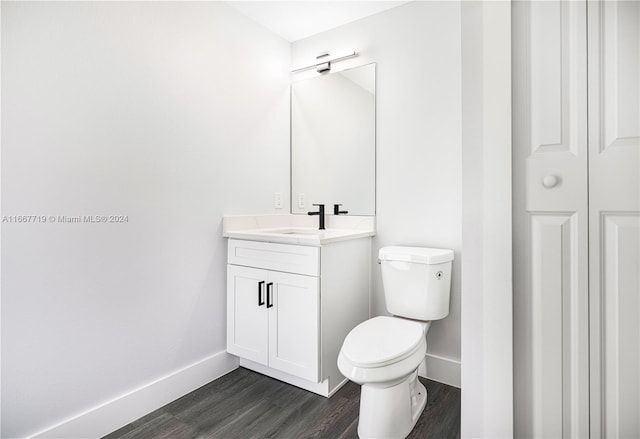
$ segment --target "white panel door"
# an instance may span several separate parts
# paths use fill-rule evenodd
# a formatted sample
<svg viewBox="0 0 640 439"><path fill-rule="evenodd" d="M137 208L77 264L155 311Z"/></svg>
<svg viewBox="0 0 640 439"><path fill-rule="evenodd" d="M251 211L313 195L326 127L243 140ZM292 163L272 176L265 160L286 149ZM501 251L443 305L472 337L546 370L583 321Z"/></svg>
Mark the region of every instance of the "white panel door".
<svg viewBox="0 0 640 439"><path fill-rule="evenodd" d="M268 314L266 310L266 282L269 271L233 265L228 265L227 272L227 351L232 354L266 365L268 364Z"/></svg>
<svg viewBox="0 0 640 439"><path fill-rule="evenodd" d="M586 437L589 431L588 312L587 109L586 2L546 1L542 2L516 2L512 3L513 69L514 275L514 402L515 436L539 438Z"/></svg>
<svg viewBox="0 0 640 439"><path fill-rule="evenodd" d="M590 2L588 7L589 85L589 147L590 273L591 389L591 436L607 438L640 438L640 168L640 1Z"/></svg>
<svg viewBox="0 0 640 439"><path fill-rule="evenodd" d="M566 437L639 438L640 430L640 1L589 1L581 2L516 2L513 9L514 75L514 262L515 295L514 326L516 437Z"/></svg>
<svg viewBox="0 0 640 439"><path fill-rule="evenodd" d="M319 373L319 279L314 277L275 272L269 272L269 278L267 304L269 308L269 366L282 371L318 383Z"/></svg>

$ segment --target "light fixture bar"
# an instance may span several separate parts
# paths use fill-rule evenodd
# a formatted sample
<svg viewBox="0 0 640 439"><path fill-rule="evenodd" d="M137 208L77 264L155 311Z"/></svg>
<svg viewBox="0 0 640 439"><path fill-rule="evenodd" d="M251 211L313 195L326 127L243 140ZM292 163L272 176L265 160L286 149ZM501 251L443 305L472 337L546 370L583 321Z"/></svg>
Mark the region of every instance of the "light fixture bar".
<svg viewBox="0 0 640 439"><path fill-rule="evenodd" d="M316 63L302 67L293 68L289 71L292 73L295 73L306 70L316 68L322 64L338 62L358 56L358 52L353 51L352 52L342 55L330 58L323 56L318 58Z"/></svg>

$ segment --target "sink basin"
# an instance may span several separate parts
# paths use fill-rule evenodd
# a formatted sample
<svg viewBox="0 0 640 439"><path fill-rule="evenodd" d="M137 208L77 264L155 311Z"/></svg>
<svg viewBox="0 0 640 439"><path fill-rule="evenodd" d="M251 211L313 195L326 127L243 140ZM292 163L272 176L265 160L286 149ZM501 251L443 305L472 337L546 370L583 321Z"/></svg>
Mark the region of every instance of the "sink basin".
<svg viewBox="0 0 640 439"><path fill-rule="evenodd" d="M294 235L316 235L322 232L321 230L301 228L302 229L289 229L272 232L275 233Z"/></svg>
<svg viewBox="0 0 640 439"><path fill-rule="evenodd" d="M266 229L260 230L260 233L271 234L284 235L288 235L292 236L296 235L313 236L317 236L321 234L321 232L325 232L325 230L320 230L313 228L287 227L282 228Z"/></svg>

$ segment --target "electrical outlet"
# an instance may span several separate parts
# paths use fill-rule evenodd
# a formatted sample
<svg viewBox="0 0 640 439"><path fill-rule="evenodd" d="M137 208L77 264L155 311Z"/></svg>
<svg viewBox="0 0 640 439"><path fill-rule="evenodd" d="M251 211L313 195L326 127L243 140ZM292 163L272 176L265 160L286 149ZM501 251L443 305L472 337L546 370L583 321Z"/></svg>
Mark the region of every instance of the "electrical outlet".
<svg viewBox="0 0 640 439"><path fill-rule="evenodd" d="M305 194L303 193L299 193L298 196L298 208L303 209L304 209L306 205L305 200Z"/></svg>
<svg viewBox="0 0 640 439"><path fill-rule="evenodd" d="M283 207L283 196L282 192L277 192L275 193L274 202L274 207L277 209L282 209Z"/></svg>

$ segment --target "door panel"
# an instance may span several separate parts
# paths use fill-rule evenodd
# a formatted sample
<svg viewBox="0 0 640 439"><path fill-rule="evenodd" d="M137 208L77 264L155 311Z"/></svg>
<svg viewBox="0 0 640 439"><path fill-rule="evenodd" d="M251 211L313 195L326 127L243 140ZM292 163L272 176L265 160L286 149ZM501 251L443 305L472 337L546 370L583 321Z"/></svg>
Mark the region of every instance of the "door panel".
<svg viewBox="0 0 640 439"><path fill-rule="evenodd" d="M524 5L525 21L527 28L525 37L528 43L529 67L528 65L531 110L530 117L531 154L554 151L564 151L577 155L581 145L583 146L586 135L581 129L586 112L581 106L586 97L582 88L585 82L582 76L584 72L580 67L585 66L584 51L584 34L580 35L585 25L579 21L584 19L584 7L573 6L561 1L532 3Z"/></svg>
<svg viewBox="0 0 640 439"><path fill-rule="evenodd" d="M588 275L587 147L586 4L577 2L512 2L513 69L514 273L514 379L515 437L551 438L588 436L589 373L588 368Z"/></svg>
<svg viewBox="0 0 640 439"><path fill-rule="evenodd" d="M291 374L318 383L319 359L318 347L319 345L319 291L318 278L292 274L271 272L269 281L273 283L273 307L269 309L269 366Z"/></svg>
<svg viewBox="0 0 640 439"><path fill-rule="evenodd" d="M590 1L588 5L589 85L589 169L590 251L591 429L591 437L640 437L640 318L640 282L638 277L640 268L640 3L635 1L597 2Z"/></svg>
<svg viewBox="0 0 640 439"><path fill-rule="evenodd" d="M594 49L599 46L600 50L596 55L595 50L590 50L590 55L595 55L600 59L598 84L602 97L600 117L600 137L597 141L600 152L613 148L630 146L634 148L638 148L638 133L640 121L640 108L638 101L640 82L640 72L638 63L639 39L638 10L640 6L637 1L620 1L595 4L591 4L589 12L595 20L599 17L590 47ZM598 124L598 118L592 121ZM599 39L595 34L599 32Z"/></svg>
<svg viewBox="0 0 640 439"><path fill-rule="evenodd" d="M586 419L581 411L586 409L588 398L587 376L585 366L587 360L584 336L586 328L579 327L585 323L586 303L584 292L579 289L578 268L579 252L577 227L579 223L578 214L532 214L531 219L531 301L530 305L531 319L532 377L531 390L533 423L531 437L565 437L578 436L581 428L587 428Z"/></svg>
<svg viewBox="0 0 640 439"><path fill-rule="evenodd" d="M268 361L268 314L266 310L266 305L259 305L258 296L261 281L266 281L268 271L238 266L228 265L227 274L227 352L266 365Z"/></svg>
<svg viewBox="0 0 640 439"><path fill-rule="evenodd" d="M513 10L514 246L514 350L515 429L517 437L640 437L640 188L640 1L590 1L582 2L514 2Z"/></svg>
<svg viewBox="0 0 640 439"><path fill-rule="evenodd" d="M640 238L640 216L609 213L603 215L603 243L601 257L602 275L601 306L600 317L602 325L601 344L601 357L603 396L602 418L603 424L603 437L631 438L639 437L640 429L640 354L639 344L640 336L640 254L639 248Z"/></svg>

